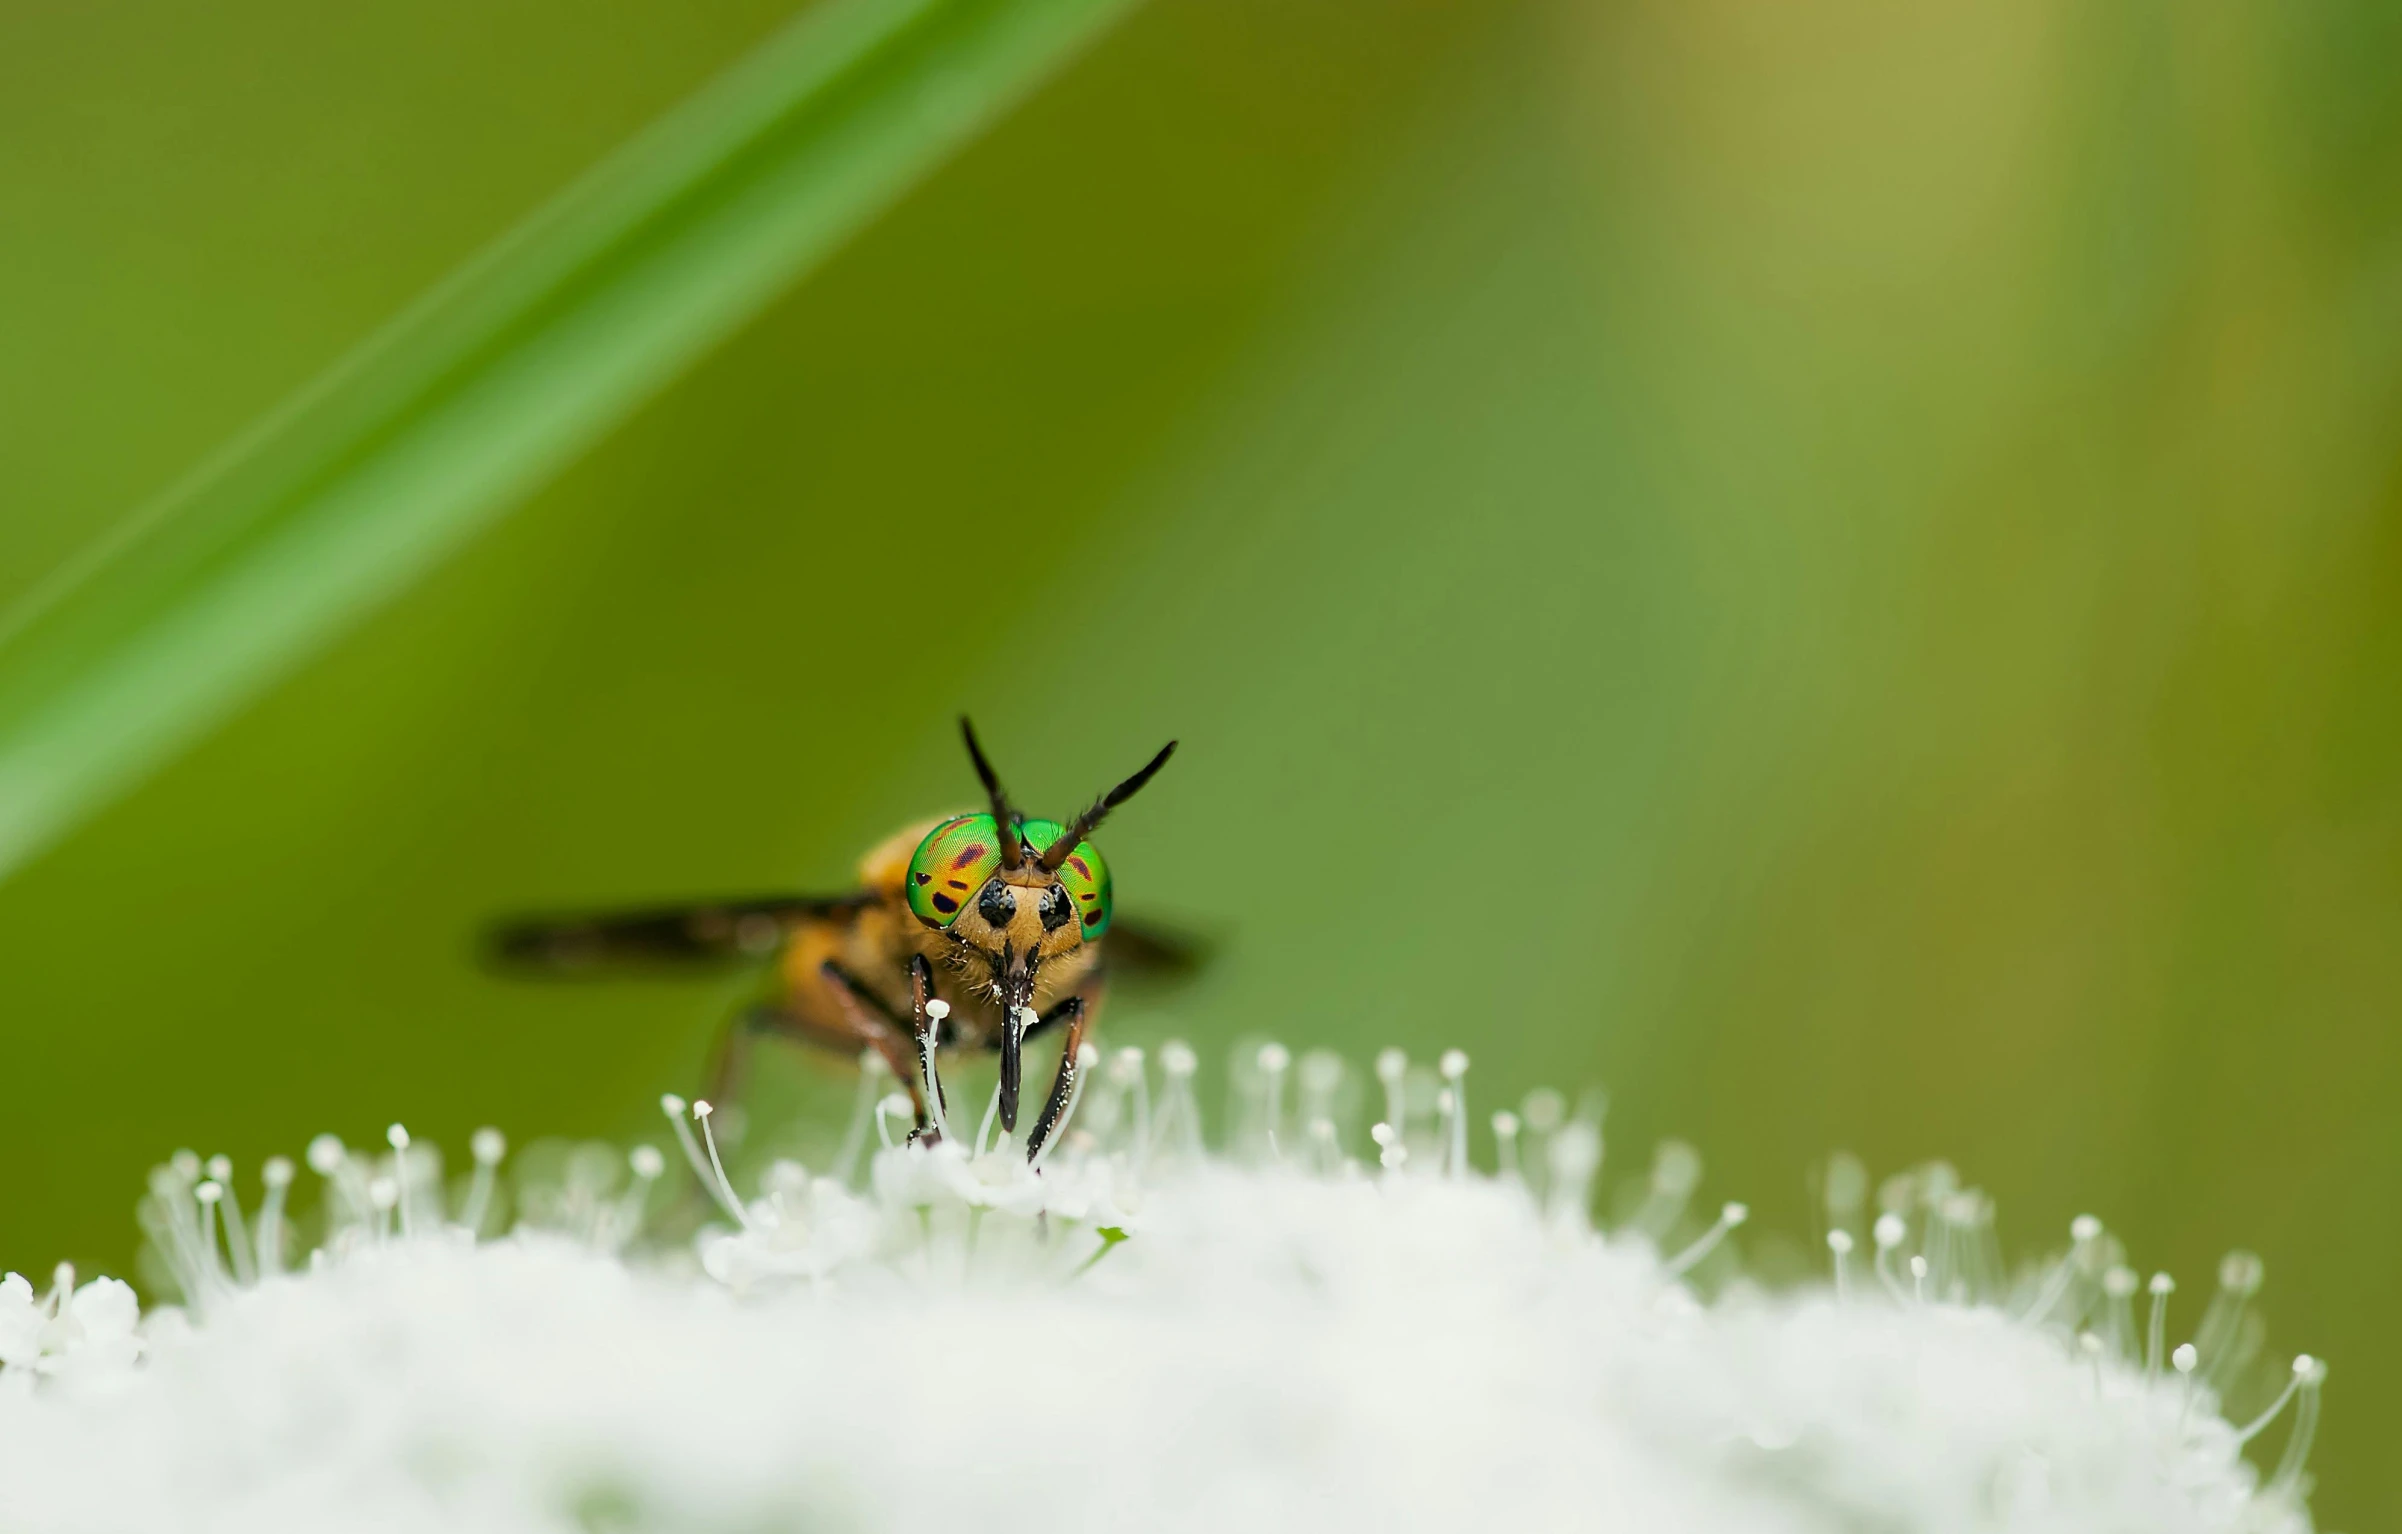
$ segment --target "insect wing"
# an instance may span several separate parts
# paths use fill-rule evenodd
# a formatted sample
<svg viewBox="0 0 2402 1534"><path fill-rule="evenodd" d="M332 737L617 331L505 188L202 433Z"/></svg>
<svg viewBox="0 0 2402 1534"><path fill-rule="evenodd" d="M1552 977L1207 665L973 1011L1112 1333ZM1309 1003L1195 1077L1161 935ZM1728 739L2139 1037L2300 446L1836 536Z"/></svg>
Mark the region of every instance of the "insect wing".
<svg viewBox="0 0 2402 1534"><path fill-rule="evenodd" d="M749 897L609 912L519 918L498 924L488 933L486 955L497 967L527 973L570 974L639 966L683 966L755 959L774 953L797 921L851 913L870 901L868 895Z"/></svg>
<svg viewBox="0 0 2402 1534"><path fill-rule="evenodd" d="M1215 944L1190 932L1141 920L1120 918L1113 924L1106 946L1106 962L1111 974L1142 980L1181 982L1195 977L1214 957Z"/></svg>

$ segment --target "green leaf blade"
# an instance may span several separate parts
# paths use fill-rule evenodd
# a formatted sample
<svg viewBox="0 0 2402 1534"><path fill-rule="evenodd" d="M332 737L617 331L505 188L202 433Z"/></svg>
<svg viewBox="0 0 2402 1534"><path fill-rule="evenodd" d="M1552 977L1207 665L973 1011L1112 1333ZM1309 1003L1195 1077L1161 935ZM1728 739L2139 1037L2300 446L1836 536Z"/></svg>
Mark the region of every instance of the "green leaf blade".
<svg viewBox="0 0 2402 1534"><path fill-rule="evenodd" d="M0 877L7 876L435 565L565 466L801 278L1130 7L1132 0L833 0L802 17L438 287L323 376L0 618Z"/></svg>

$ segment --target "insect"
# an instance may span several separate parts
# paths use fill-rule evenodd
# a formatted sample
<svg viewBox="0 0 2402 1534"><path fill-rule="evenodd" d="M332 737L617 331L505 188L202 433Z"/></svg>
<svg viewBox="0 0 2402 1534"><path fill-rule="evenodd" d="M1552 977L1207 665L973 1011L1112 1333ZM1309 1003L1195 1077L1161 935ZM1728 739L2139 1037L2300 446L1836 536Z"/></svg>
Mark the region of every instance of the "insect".
<svg viewBox="0 0 2402 1534"><path fill-rule="evenodd" d="M773 896L507 923L493 933L494 955L510 967L568 974L615 964L775 957L776 997L738 1016L721 1041L711 1073L713 1093L733 1091L752 1038L769 1034L855 1054L872 1047L910 1089L922 1137L932 1132L919 1074L937 1048L998 1051L1000 1070L998 1116L1007 1133L1019 1119L1024 1043L1053 1029L1065 1032L1059 1072L1026 1143L1030 1161L1057 1128L1073 1093L1080 1049L1096 1020L1108 977L1104 954L1157 970L1189 969L1196 959L1188 944L1114 921L1111 874L1089 838L1110 814L1148 784L1177 748L1174 740L1067 824L1025 816L1014 807L965 716L962 737L988 800L988 809L910 826L875 846L862 858L858 890L833 896Z"/></svg>

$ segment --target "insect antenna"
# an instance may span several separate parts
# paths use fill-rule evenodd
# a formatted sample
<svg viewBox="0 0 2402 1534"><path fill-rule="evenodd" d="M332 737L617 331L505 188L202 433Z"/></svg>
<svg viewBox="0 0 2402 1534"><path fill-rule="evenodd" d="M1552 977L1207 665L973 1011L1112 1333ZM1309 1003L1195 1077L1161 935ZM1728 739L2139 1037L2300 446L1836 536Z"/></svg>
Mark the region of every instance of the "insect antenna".
<svg viewBox="0 0 2402 1534"><path fill-rule="evenodd" d="M1172 739L1142 768L1110 790L1079 816L1042 856L1041 865L1046 871L1055 872L1064 864L1075 848L1101 824L1107 814L1139 792L1166 763L1179 744Z"/></svg>
<svg viewBox="0 0 2402 1534"><path fill-rule="evenodd" d="M1001 844L1002 866L1015 869L1024 863L1024 851L1017 827L1017 816L995 771L981 748L970 719L963 714L960 720L962 735L976 771L988 795L992 813L998 825Z"/></svg>

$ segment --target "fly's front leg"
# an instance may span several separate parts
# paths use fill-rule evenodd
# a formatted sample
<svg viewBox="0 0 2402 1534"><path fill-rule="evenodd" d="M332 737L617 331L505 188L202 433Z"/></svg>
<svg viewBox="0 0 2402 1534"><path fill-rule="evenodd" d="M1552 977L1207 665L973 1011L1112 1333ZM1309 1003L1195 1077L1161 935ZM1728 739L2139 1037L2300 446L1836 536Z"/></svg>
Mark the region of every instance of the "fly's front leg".
<svg viewBox="0 0 2402 1534"><path fill-rule="evenodd" d="M752 1006L735 1015L720 1033L705 1075L704 1099L719 1105L739 1105L744 1099L756 1042L761 1036L773 1036L828 1050L855 1059L861 1046L873 1047L914 1094L914 1063L901 1025L849 1008L848 1026L837 1028L810 1019L785 1004L765 1003Z"/></svg>
<svg viewBox="0 0 2402 1534"><path fill-rule="evenodd" d="M820 973L855 1031L855 1041L874 1047L910 1094L920 1125L926 1115L907 1026L882 996L862 983L838 962L829 960L820 966Z"/></svg>
<svg viewBox="0 0 2402 1534"><path fill-rule="evenodd" d="M933 978L930 965L923 955L912 955L909 966L912 1017L919 1064L926 1090L919 1101L920 1124L914 1138L931 1142L948 1137L947 1104L937 1065L940 1025L949 1014L949 1005L933 995Z"/></svg>
<svg viewBox="0 0 2402 1534"><path fill-rule="evenodd" d="M1081 1067L1080 1056L1087 1033L1097 1020L1104 989L1096 978L1079 994L1059 1002L1028 1030L1029 1034L1056 1024L1064 1024L1061 1062L1054 1085L1028 1139L1028 1162L1037 1161L1050 1137L1064 1128L1064 1120L1077 1087Z"/></svg>

